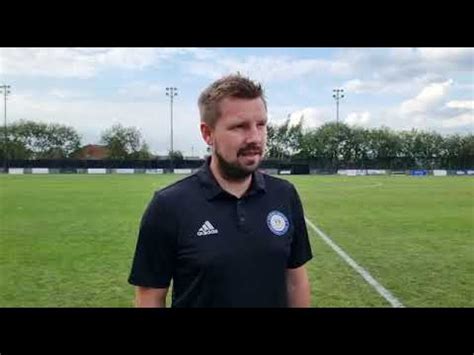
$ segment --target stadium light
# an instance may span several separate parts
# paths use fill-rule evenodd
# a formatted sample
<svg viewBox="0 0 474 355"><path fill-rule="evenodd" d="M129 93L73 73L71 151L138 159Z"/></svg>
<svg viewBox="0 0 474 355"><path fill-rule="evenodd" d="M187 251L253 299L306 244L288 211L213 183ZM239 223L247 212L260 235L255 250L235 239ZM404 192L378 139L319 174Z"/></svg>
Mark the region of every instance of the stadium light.
<svg viewBox="0 0 474 355"><path fill-rule="evenodd" d="M3 84L5 85L0 86L0 93L4 93L4 169L4 173L7 173L7 154L8 156L7 140L8 136L7 131L7 97L11 92L9 89L12 87L9 85L7 85Z"/></svg>
<svg viewBox="0 0 474 355"><path fill-rule="evenodd" d="M166 96L170 96L170 111L171 115L170 120L170 153L174 153L173 142L173 100L174 96L178 96L176 87L166 87Z"/></svg>
<svg viewBox="0 0 474 355"><path fill-rule="evenodd" d="M338 125L339 117L339 103L340 99L344 98L344 93L343 95L344 90L342 89L333 89L333 97L336 101L336 111L337 115L336 118L336 122Z"/></svg>

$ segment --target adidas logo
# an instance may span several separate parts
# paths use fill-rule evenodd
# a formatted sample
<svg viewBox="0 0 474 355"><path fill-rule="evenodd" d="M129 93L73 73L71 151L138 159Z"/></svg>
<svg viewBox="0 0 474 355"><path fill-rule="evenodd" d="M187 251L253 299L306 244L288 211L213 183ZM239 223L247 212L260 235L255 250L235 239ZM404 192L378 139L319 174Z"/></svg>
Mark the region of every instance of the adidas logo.
<svg viewBox="0 0 474 355"><path fill-rule="evenodd" d="M214 226L208 221L206 221L198 231L197 234L197 236L203 236L207 235L216 234L218 233L218 230L214 228Z"/></svg>

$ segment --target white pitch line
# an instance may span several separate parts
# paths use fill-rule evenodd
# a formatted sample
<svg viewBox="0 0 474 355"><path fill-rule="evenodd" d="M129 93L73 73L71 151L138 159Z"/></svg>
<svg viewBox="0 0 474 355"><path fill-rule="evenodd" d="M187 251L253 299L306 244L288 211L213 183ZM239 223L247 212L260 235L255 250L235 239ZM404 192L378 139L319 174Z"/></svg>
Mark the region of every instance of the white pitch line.
<svg viewBox="0 0 474 355"><path fill-rule="evenodd" d="M306 221L313 230L340 256L372 286L377 292L395 308L404 308L404 305L375 279L375 278L370 275L370 273L360 266L345 252L334 242L308 219L309 218L304 217Z"/></svg>

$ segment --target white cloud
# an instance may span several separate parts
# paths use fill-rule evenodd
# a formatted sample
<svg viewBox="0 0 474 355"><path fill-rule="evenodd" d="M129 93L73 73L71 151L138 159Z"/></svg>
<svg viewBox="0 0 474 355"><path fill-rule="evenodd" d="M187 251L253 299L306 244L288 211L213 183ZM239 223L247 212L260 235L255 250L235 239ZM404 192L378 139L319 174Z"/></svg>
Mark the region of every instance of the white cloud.
<svg viewBox="0 0 474 355"><path fill-rule="evenodd" d="M419 56L419 57L429 62L437 62L445 65L449 63L453 63L459 65L466 66L470 65L472 70L474 58L474 48L420 48L416 50Z"/></svg>
<svg viewBox="0 0 474 355"><path fill-rule="evenodd" d="M414 93L418 91L432 83L437 83L446 81L445 77L439 74L427 73L416 77L410 78L402 78L399 80L387 80L386 78L374 79L362 79L358 78L349 80L342 84L342 88L348 93L363 94L367 93L371 94L388 95L394 94L403 95Z"/></svg>
<svg viewBox="0 0 474 355"><path fill-rule="evenodd" d="M4 75L41 76L65 78L89 78L95 76L100 70L113 69L139 70L157 64L176 55L187 54L195 55L199 58L204 58L210 54L207 50L191 48L0 48L0 56L2 60L0 68L0 74Z"/></svg>
<svg viewBox="0 0 474 355"><path fill-rule="evenodd" d="M372 81L373 80L363 81L359 79L354 79L344 83L342 86L343 87L345 91L350 92L357 93L355 94L370 92L374 92L380 90L383 86L382 82Z"/></svg>
<svg viewBox="0 0 474 355"><path fill-rule="evenodd" d="M47 94L53 97L61 99L72 99L83 98L87 96L88 96L87 93L76 90L72 90L59 88L55 88L48 91Z"/></svg>
<svg viewBox="0 0 474 355"><path fill-rule="evenodd" d="M214 62L208 61L190 61L183 64L184 70L189 73L196 76L201 76L206 77L211 79L215 79L221 76L224 70L220 67L216 66Z"/></svg>
<svg viewBox="0 0 474 355"><path fill-rule="evenodd" d="M415 98L404 101L401 105L401 114L422 113L427 112L436 108L440 104L447 94L450 86L453 84L453 80L449 80L441 83L433 83L425 87Z"/></svg>
<svg viewBox="0 0 474 355"><path fill-rule="evenodd" d="M371 116L369 112L367 111L363 111L365 112L355 112L349 113L344 121L346 124L354 126L367 126L370 121Z"/></svg>
<svg viewBox="0 0 474 355"><path fill-rule="evenodd" d="M450 101L446 103L446 107L450 108L463 109L474 110L474 101L472 100L453 100L455 101Z"/></svg>
<svg viewBox="0 0 474 355"><path fill-rule="evenodd" d="M458 128L465 127L471 130L474 128L474 100L454 100L446 103L445 107L452 110L447 113L452 112L453 116L449 118L441 120L441 127L448 128Z"/></svg>
<svg viewBox="0 0 474 355"><path fill-rule="evenodd" d="M431 83L444 81L448 80L446 73L459 73L466 72L472 74L474 67L474 48L408 48L378 49L368 48L366 49L344 49L339 52L337 59L348 67L350 73L357 74L357 77L347 81L343 86L355 93L383 93L410 94Z"/></svg>
<svg viewBox="0 0 474 355"><path fill-rule="evenodd" d="M335 60L309 59L298 59L286 56L250 56L242 58L219 56L215 55L213 62L195 60L184 63L183 68L194 75L207 77L211 79L217 78L223 75L239 72L244 75L251 77L262 82L267 82L291 80L313 74L328 74L340 75L348 72L348 66L343 62Z"/></svg>
<svg viewBox="0 0 474 355"><path fill-rule="evenodd" d="M447 119L441 121L441 126L445 128L452 128L467 127L471 130L471 132L474 127L474 115L471 113L466 113Z"/></svg>
<svg viewBox="0 0 474 355"><path fill-rule="evenodd" d="M125 97L126 96L130 99L147 99L160 97L165 95L165 86L153 83L150 83L142 81L135 81L121 87L117 90L118 95Z"/></svg>
<svg viewBox="0 0 474 355"><path fill-rule="evenodd" d="M308 128L316 128L329 121L332 119L330 110L326 108L308 107L292 112L290 115L290 126L297 125L303 118L303 128L307 129Z"/></svg>
<svg viewBox="0 0 474 355"><path fill-rule="evenodd" d="M1 74L6 75L31 75L69 77L89 77L93 75L95 71L95 67L93 57L89 54L74 49L56 48L51 49L45 48L19 48L1 48L0 53L2 60Z"/></svg>
<svg viewBox="0 0 474 355"><path fill-rule="evenodd" d="M339 60L349 65L352 71L367 74L373 78L385 78L392 77L393 79L400 78L413 78L430 72L434 73L441 72L448 68L463 71L471 72L473 68L474 56L474 48L392 48L388 49L380 48L367 48L365 49L342 49L337 56Z"/></svg>
<svg viewBox="0 0 474 355"><path fill-rule="evenodd" d="M192 54L198 60L210 60L214 58L215 54L215 50L211 49L203 48L185 48L184 50L188 53Z"/></svg>
<svg viewBox="0 0 474 355"><path fill-rule="evenodd" d="M416 128L426 130L436 130L439 132L452 133L458 131L472 130L474 101L470 100L453 100L447 101L448 92L453 84L453 80L449 80L442 83L434 83L427 86L414 98L402 102L398 109L395 108L388 111L388 118L387 122L389 126L404 129Z"/></svg>

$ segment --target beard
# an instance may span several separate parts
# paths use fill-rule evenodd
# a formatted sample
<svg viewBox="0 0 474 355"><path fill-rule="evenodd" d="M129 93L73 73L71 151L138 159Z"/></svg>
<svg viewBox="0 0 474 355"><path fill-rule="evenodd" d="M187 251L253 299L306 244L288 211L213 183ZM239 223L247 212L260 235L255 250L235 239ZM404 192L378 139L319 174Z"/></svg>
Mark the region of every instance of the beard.
<svg viewBox="0 0 474 355"><path fill-rule="evenodd" d="M218 162L218 168L223 177L227 180L235 181L239 181L243 180L252 174L256 170L257 170L262 160L263 156L263 150L261 147L254 145L249 145L240 149L237 153L237 157L244 155L248 152L257 152L260 154L260 158L257 164L251 166L247 166L240 164L238 162L230 162L226 160L219 152L218 146L216 144L215 147L214 152Z"/></svg>

